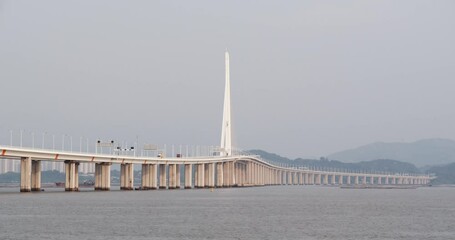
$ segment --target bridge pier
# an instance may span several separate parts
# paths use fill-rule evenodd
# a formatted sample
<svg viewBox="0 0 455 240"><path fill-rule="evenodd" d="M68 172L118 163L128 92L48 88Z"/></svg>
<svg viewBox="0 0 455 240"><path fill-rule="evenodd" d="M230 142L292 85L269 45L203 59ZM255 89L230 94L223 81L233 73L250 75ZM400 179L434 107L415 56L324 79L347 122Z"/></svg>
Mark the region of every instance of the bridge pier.
<svg viewBox="0 0 455 240"><path fill-rule="evenodd" d="M220 188L223 187L224 183L224 177L223 168L224 166L222 162L218 162L217 164L216 162L216 187Z"/></svg>
<svg viewBox="0 0 455 240"><path fill-rule="evenodd" d="M328 174L325 174L324 177L324 185L328 185L329 181L328 180Z"/></svg>
<svg viewBox="0 0 455 240"><path fill-rule="evenodd" d="M142 164L141 173L141 190L147 190L151 188L150 177L150 164Z"/></svg>
<svg viewBox="0 0 455 240"><path fill-rule="evenodd" d="M65 161L64 160L66 177L65 182L65 191L79 191L79 184L78 169L79 163L74 161Z"/></svg>
<svg viewBox="0 0 455 240"><path fill-rule="evenodd" d="M209 165L210 164L204 164L204 186L205 188L209 188L210 182L210 178L209 174L210 176L209 170L210 172Z"/></svg>
<svg viewBox="0 0 455 240"><path fill-rule="evenodd" d="M184 164L184 175L185 179L184 188L187 189L191 189L193 185L192 182L192 164Z"/></svg>
<svg viewBox="0 0 455 240"><path fill-rule="evenodd" d="M176 175L177 169L176 171L177 165L175 164L169 164L169 184L168 188L171 189L176 189L176 181L177 183Z"/></svg>
<svg viewBox="0 0 455 240"><path fill-rule="evenodd" d="M31 177L31 191L41 191L41 161L36 160L32 160Z"/></svg>
<svg viewBox="0 0 455 240"><path fill-rule="evenodd" d="M134 190L134 168L132 163L125 163L120 165L121 169L120 170L120 189L123 190Z"/></svg>
<svg viewBox="0 0 455 240"><path fill-rule="evenodd" d="M339 185L343 185L343 184L344 180L343 182L344 178L343 180L344 176L343 175L339 175L339 179L338 183Z"/></svg>
<svg viewBox="0 0 455 240"><path fill-rule="evenodd" d="M32 163L31 157L22 157L20 161L21 172L20 187L20 192L30 192L31 190L31 175L32 169L31 171L32 165L31 167Z"/></svg>
<svg viewBox="0 0 455 240"><path fill-rule="evenodd" d="M334 174L332 174L331 181L331 185L336 185L336 175Z"/></svg>
<svg viewBox="0 0 455 240"><path fill-rule="evenodd" d="M204 188L205 186L204 179L205 181L205 165L203 164L196 164L195 179L195 187L198 188Z"/></svg>
<svg viewBox="0 0 455 240"><path fill-rule="evenodd" d="M181 187L181 166L180 164L176 164L176 189L180 189Z"/></svg>
<svg viewBox="0 0 455 240"><path fill-rule="evenodd" d="M111 163L105 162L101 163L96 163L95 166L95 190L104 191L109 191L111 183L110 178L110 173Z"/></svg>
<svg viewBox="0 0 455 240"><path fill-rule="evenodd" d="M227 162L223 162L223 187L230 187L229 174L229 163Z"/></svg>
<svg viewBox="0 0 455 240"><path fill-rule="evenodd" d="M167 189L167 169L166 164L159 164L159 189Z"/></svg>

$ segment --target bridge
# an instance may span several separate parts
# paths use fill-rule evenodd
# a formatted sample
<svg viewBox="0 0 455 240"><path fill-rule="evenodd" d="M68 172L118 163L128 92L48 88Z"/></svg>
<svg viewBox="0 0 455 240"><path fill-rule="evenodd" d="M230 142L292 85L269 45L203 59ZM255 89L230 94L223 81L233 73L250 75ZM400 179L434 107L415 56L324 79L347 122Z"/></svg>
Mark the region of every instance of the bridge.
<svg viewBox="0 0 455 240"><path fill-rule="evenodd" d="M120 163L120 190L134 190L134 165L141 165L141 190L160 189L242 187L276 185L363 185L367 184L376 185L428 185L432 177L425 175L397 174L379 173L355 173L347 171L326 171L303 168L297 168L283 167L263 159L259 156L240 153L233 151L231 140L230 80L229 71L229 53L225 52L226 71L224 105L221 140L220 148L212 156L196 157L190 157L181 155L168 157L164 156L155 157L133 156L97 153L64 151L8 146L0 146L0 158L20 160L20 192L41 191L41 161L64 162L65 170L65 191L79 191L79 163L91 163L95 165L95 190L108 191L111 187L111 165ZM182 185L181 174L184 180Z"/></svg>

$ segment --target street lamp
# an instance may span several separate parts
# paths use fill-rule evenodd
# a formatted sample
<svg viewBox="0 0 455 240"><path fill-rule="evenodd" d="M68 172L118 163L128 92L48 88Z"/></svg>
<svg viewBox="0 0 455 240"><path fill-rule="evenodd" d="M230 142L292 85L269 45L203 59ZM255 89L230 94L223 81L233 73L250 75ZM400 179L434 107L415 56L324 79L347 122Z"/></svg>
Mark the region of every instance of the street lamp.
<svg viewBox="0 0 455 240"><path fill-rule="evenodd" d="M32 138L32 147L34 150L35 140L35 136L34 132L31 132Z"/></svg>
<svg viewBox="0 0 455 240"><path fill-rule="evenodd" d="M23 137L23 131L21 128L20 133L20 147L24 146L23 145L22 143Z"/></svg>
<svg viewBox="0 0 455 240"><path fill-rule="evenodd" d="M45 143L45 138L46 132L43 132L42 135L42 149L44 149Z"/></svg>

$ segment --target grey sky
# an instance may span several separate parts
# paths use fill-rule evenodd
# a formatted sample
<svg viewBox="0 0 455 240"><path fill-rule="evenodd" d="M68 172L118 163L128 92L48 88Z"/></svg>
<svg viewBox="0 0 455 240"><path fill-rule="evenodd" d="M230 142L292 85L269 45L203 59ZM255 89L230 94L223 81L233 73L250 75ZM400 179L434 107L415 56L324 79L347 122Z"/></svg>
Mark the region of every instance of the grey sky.
<svg viewBox="0 0 455 240"><path fill-rule="evenodd" d="M321 1L47 1L0 1L0 100L1 104L0 141L8 142L9 129L66 134L106 139L115 138L133 142L138 134L141 142L155 143L217 145L220 141L224 79L224 50L228 47L231 57L231 68L234 144L243 149L259 148L292 157L305 156L319 156L377 141L411 141L432 137L455 138L455 111L453 105L455 101L455 1Z"/></svg>

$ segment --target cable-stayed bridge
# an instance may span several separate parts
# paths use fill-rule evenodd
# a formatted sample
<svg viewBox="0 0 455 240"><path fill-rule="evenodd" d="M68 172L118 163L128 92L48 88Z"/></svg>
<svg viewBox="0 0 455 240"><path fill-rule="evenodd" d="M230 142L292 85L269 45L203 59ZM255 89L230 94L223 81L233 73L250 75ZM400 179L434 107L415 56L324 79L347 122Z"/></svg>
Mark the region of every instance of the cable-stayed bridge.
<svg viewBox="0 0 455 240"><path fill-rule="evenodd" d="M132 156L109 153L109 154L55 150L19 147L15 146L0 146L0 161L7 159L13 159L20 160L20 192L41 191L41 170L43 161L58 162L64 162L64 170L66 175L65 184L65 191L79 191L79 164L84 163L90 163L95 165L95 190L111 190L111 165L120 164L121 175L120 186L122 190L134 190L134 165L141 165L141 182L140 189L164 189L218 187L237 187L275 185L366 185L428 185L432 177L425 175L397 174L379 173L358 173L339 171L327 171L304 168L293 168L283 167L271 162L266 161L257 156L235 151L232 146L231 113L229 62L229 53L225 52L226 71L224 105L221 140L220 147L213 148L207 156L191 157L180 154L169 157L164 155L151 157L147 156ZM180 180L183 174L184 182Z"/></svg>

